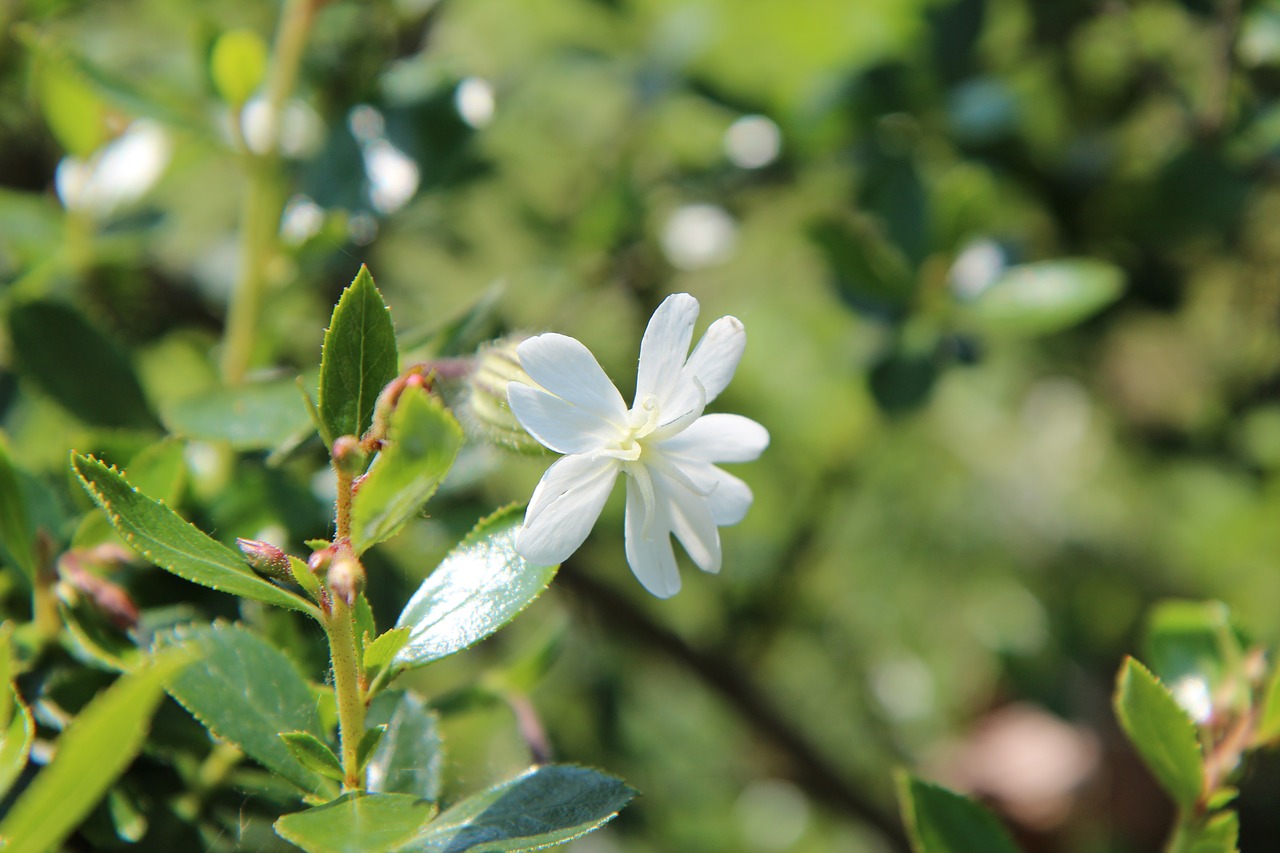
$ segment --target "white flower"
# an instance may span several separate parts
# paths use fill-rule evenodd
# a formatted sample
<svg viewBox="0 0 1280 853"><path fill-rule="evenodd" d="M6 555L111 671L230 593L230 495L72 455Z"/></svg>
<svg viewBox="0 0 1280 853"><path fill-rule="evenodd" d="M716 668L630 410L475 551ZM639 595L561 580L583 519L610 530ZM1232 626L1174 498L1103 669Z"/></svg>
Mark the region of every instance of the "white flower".
<svg viewBox="0 0 1280 853"><path fill-rule="evenodd" d="M549 565L564 561L582 544L596 521L620 471L627 474L625 533L627 561L644 587L659 598L677 593L680 581L670 537L674 533L699 569L718 572L722 558L718 527L740 522L752 502L751 490L741 480L716 467L715 463L753 461L768 446L768 432L752 419L732 414L703 415L704 407L726 387L742 355L746 336L740 320L725 316L712 324L692 354L688 353L699 305L688 293L669 296L652 316L641 343L635 403L630 409L588 349L572 337L545 333L522 342L516 351L526 373L540 388L513 381L508 387L509 406L526 430L541 443L564 456L547 470L533 494L514 547L533 563Z"/></svg>

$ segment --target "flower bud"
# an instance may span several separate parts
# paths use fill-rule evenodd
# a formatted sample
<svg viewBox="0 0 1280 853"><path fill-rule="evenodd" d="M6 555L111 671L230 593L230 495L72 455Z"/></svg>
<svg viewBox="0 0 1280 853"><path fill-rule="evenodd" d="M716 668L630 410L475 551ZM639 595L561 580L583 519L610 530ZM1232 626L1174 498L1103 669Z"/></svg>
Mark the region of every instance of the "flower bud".
<svg viewBox="0 0 1280 853"><path fill-rule="evenodd" d="M370 429L365 436L366 441L379 441L386 438L392 413L402 394L407 390L423 389L430 391L433 386L430 379L431 365L424 363L412 366L385 386L375 402L373 422Z"/></svg>
<svg viewBox="0 0 1280 853"><path fill-rule="evenodd" d="M328 568L327 583L334 596L341 599L349 606L353 606L358 593L364 588L365 578L365 572L359 561L352 554L344 553L336 557Z"/></svg>
<svg viewBox="0 0 1280 853"><path fill-rule="evenodd" d="M332 458L342 472L351 476L357 476L365 471L369 457L363 448L359 439L352 435L343 435L334 440L332 451Z"/></svg>
<svg viewBox="0 0 1280 853"><path fill-rule="evenodd" d="M331 547L325 547L318 550L314 551L308 560L307 565L312 574L317 576L328 571L334 557L334 549Z"/></svg>
<svg viewBox="0 0 1280 853"><path fill-rule="evenodd" d="M495 442L522 452L541 451L542 447L524 428L511 411L507 394L508 383L515 381L535 387L540 387L522 368L516 349L526 336L509 336L482 346L477 354L476 367L467 380L468 392L465 406L460 411L466 423L475 431Z"/></svg>
<svg viewBox="0 0 1280 853"><path fill-rule="evenodd" d="M239 537L236 541L246 560L253 569L260 574L276 580L292 582L292 574L287 553L279 548L267 542Z"/></svg>

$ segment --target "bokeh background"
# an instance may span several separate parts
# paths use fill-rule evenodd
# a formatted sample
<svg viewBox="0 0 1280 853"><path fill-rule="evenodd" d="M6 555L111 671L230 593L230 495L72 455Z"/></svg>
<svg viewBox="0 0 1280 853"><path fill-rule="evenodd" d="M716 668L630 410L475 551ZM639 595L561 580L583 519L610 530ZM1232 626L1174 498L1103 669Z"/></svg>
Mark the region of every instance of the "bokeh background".
<svg viewBox="0 0 1280 853"><path fill-rule="evenodd" d="M497 638L415 677L443 712L451 791L470 791L525 764L540 727L558 759L608 768L644 792L612 826L572 846L578 853L897 850L893 771L901 766L984 798L1033 850L1155 850L1170 810L1121 741L1110 711L1111 680L1124 653L1140 654L1144 612L1160 598L1221 598L1254 640L1276 643L1280 580L1280 3L1233 0L1046 2L1027 0L378 0L337 0L316 9L267 183L283 212L261 269L266 295L252 355L256 375L313 376L331 305L362 262L373 271L410 355L459 355L500 334L557 330L583 340L629 397L640 332L665 294L688 290L703 303L701 327L727 313L745 322L749 344L736 378L714 409L744 413L769 427L773 443L760 462L735 468L757 495L746 521L722 532L726 558L719 578L684 564L684 591L667 602L647 597L623 559L621 493L548 593ZM42 498L41 520L66 539L88 506L65 475L68 449L95 450L123 464L168 431L195 434L183 403L217 391L221 333L243 256L249 172L210 61L218 37L238 28L272 41L282 4L221 0L11 0L0 7L0 429ZM299 545L326 530L326 486L314 444L279 453L191 439L183 457L182 508L222 539L267 533ZM382 625L479 514L527 497L550 458L509 454L477 433L427 518L375 555L369 588ZM239 615L271 633L323 681L321 642L284 615L245 611L137 566L117 577L156 620ZM1263 759L1242 780L1243 849L1274 849L1280 835L1274 804L1280 770ZM9 578L1 591L7 615L24 618L21 589ZM252 100L241 117L248 148L263 131ZM95 846L129 848L101 827ZM282 420L307 423L296 396Z"/></svg>

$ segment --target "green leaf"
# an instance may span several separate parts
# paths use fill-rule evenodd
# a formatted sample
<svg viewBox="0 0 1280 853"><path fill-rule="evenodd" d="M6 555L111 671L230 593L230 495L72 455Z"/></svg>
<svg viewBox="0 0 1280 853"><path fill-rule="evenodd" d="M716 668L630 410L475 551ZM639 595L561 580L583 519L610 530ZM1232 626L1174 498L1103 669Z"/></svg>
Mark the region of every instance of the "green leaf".
<svg viewBox="0 0 1280 853"><path fill-rule="evenodd" d="M231 594L301 611L318 618L318 612L313 605L294 593L278 587L254 573L236 552L209 537L164 505L138 492L116 471L92 457L73 454L72 465L87 491L106 512L113 526L128 544L156 565L189 581Z"/></svg>
<svg viewBox="0 0 1280 853"><path fill-rule="evenodd" d="M181 652L158 655L138 670L121 677L82 710L58 739L54 758L36 777L0 824L0 835L11 840L4 853L40 853L57 848L91 810L140 749L149 728L150 717L163 696L164 684L190 662L190 658Z"/></svg>
<svg viewBox="0 0 1280 853"><path fill-rule="evenodd" d="M1213 815L1202 826L1188 832L1187 844L1179 849L1192 853L1238 853L1239 818L1235 812L1228 811Z"/></svg>
<svg viewBox="0 0 1280 853"><path fill-rule="evenodd" d="M310 853L384 853L398 849L435 815L435 805L410 795L351 793L325 805L281 817L274 825L278 835Z"/></svg>
<svg viewBox="0 0 1280 853"><path fill-rule="evenodd" d="M333 439L345 435L361 436L371 425L376 400L384 387L396 377L398 368L398 352L390 313L366 267L362 266L352 283L344 292L334 310L324 341L319 386L319 412Z"/></svg>
<svg viewBox="0 0 1280 853"><path fill-rule="evenodd" d="M897 778L900 810L915 853L1015 853L1018 849L1003 826L985 808L963 796L940 786L919 779L901 771Z"/></svg>
<svg viewBox="0 0 1280 853"><path fill-rule="evenodd" d="M164 406L160 415L170 431L192 438L209 441L227 441L232 447L242 450L276 449L310 426L310 418L293 379L248 384L205 392Z"/></svg>
<svg viewBox="0 0 1280 853"><path fill-rule="evenodd" d="M401 613L396 627L410 627L410 640L394 659L395 664L408 668L419 667L466 648L498 630L540 595L554 576L558 566L536 566L517 554L514 545L514 535L521 522L523 509L512 506L483 519L421 585Z"/></svg>
<svg viewBox="0 0 1280 853"><path fill-rule="evenodd" d="M419 516L423 506L435 491L452 466L463 440L462 428L439 401L425 393L404 393L400 398L391 418L388 444L380 451L354 496L352 510L352 544L358 553L394 535L409 519Z"/></svg>
<svg viewBox="0 0 1280 853"><path fill-rule="evenodd" d="M58 611L69 635L83 654L107 669L119 672L130 671L144 653L114 626L99 609L85 601L83 596L69 596L59 591Z"/></svg>
<svg viewBox="0 0 1280 853"><path fill-rule="evenodd" d="M340 782L344 779L344 772L340 761L330 747L308 732L300 731L283 732L278 735L294 758L305 767L322 775Z"/></svg>
<svg viewBox="0 0 1280 853"><path fill-rule="evenodd" d="M159 426L125 351L70 307L56 302L35 301L15 306L9 316L13 350L17 357L19 371L80 420L95 426L123 428L154 429Z"/></svg>
<svg viewBox="0 0 1280 853"><path fill-rule="evenodd" d="M321 735L315 703L307 683L286 656L269 643L241 627L230 625L188 627L174 632L166 641L194 651L202 664L176 678L169 688L170 694L215 735L240 747L247 755L308 793L332 790L332 785L313 771L303 766L277 734L281 732L305 732Z"/></svg>
<svg viewBox="0 0 1280 853"><path fill-rule="evenodd" d="M82 158L88 157L109 138L108 109L93 89L71 63L56 57L50 52L44 56L38 67L37 78L40 95L39 102L50 130L67 153Z"/></svg>
<svg viewBox="0 0 1280 853"><path fill-rule="evenodd" d="M4 436L0 434L0 542L26 577L29 583L33 582L36 570L33 546L33 534L16 468L13 464L11 454Z"/></svg>
<svg viewBox="0 0 1280 853"><path fill-rule="evenodd" d="M366 787L372 792L409 794L433 802L439 799L444 756L437 715L412 693L401 691L383 691L371 703L367 719L368 725L386 725L386 730L365 767Z"/></svg>
<svg viewBox="0 0 1280 853"><path fill-rule="evenodd" d="M1274 741L1280 737L1280 666L1275 666L1273 660L1273 668L1269 676L1254 736L1254 743L1260 745Z"/></svg>
<svg viewBox="0 0 1280 853"><path fill-rule="evenodd" d="M1189 809L1198 802L1203 786L1203 759L1194 724L1163 684L1136 660L1128 657L1121 669L1113 702L1121 726L1157 780L1182 808Z"/></svg>
<svg viewBox="0 0 1280 853"><path fill-rule="evenodd" d="M6 682L0 689L5 691L11 697L9 716L0 733L0 800L4 797L25 768L35 733L35 726L29 710L22 701L16 690Z"/></svg>
<svg viewBox="0 0 1280 853"><path fill-rule="evenodd" d="M386 724L380 724L367 729L357 746L357 764L363 771L386 731Z"/></svg>
<svg viewBox="0 0 1280 853"><path fill-rule="evenodd" d="M174 438L168 438L162 441L149 445L133 457L126 467L125 474L132 486L143 494L159 496L162 501L175 502L180 498L186 482L187 472L184 443Z"/></svg>
<svg viewBox="0 0 1280 853"><path fill-rule="evenodd" d="M1066 259L1040 262L1012 267L970 301L961 305L961 316L969 320L982 331L989 333L1032 336L1052 333L1072 327L1114 302L1123 293L1124 275L1118 267L1094 259Z"/></svg>
<svg viewBox="0 0 1280 853"><path fill-rule="evenodd" d="M268 48L261 36L253 30L239 29L223 33L214 44L210 59L210 71L213 82L223 100L234 107L242 106L261 84L265 76L267 66Z"/></svg>
<svg viewBox="0 0 1280 853"><path fill-rule="evenodd" d="M410 843L397 849L417 853L460 853L471 850L499 853L534 850L572 840L592 831L613 818L635 795L635 791L619 779L589 768L564 765L545 765L528 770L520 776L460 802L443 812Z"/></svg>
<svg viewBox="0 0 1280 853"><path fill-rule="evenodd" d="M392 629L377 637L364 648L362 664L368 680L372 682L377 675L392 662L396 655L408 641L410 634L410 629L406 627Z"/></svg>
<svg viewBox="0 0 1280 853"><path fill-rule="evenodd" d="M358 593L353 607L353 613L354 629L358 652L363 656L363 646L366 636L372 638L377 636L375 619L370 605L363 593Z"/></svg>
<svg viewBox="0 0 1280 853"><path fill-rule="evenodd" d="M307 563L295 556L289 555L291 574L297 584L314 599L319 599L321 588L318 578L312 573Z"/></svg>

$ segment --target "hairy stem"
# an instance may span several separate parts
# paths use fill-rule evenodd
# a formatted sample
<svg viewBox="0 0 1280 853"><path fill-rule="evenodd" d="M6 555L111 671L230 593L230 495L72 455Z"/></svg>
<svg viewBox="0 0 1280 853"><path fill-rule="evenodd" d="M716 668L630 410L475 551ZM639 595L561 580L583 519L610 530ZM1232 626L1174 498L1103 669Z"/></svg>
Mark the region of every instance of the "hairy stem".
<svg viewBox="0 0 1280 853"><path fill-rule="evenodd" d="M360 668L357 660L353 613L342 596L333 596L331 610L324 624L329 642L340 731L341 757L344 774L344 791L363 789L358 758L358 747L364 733L365 708L360 681Z"/></svg>

